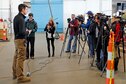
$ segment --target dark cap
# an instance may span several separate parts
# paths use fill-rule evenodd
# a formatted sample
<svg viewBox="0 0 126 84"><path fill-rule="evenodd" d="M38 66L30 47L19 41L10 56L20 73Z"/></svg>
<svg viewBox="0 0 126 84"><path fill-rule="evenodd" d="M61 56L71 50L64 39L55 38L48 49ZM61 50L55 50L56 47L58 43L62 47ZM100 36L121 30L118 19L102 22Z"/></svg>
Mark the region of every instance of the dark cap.
<svg viewBox="0 0 126 84"><path fill-rule="evenodd" d="M93 12L91 11L89 11L85 14L92 15L93 15Z"/></svg>
<svg viewBox="0 0 126 84"><path fill-rule="evenodd" d="M29 16L32 16L33 18L33 13L29 13L28 17Z"/></svg>

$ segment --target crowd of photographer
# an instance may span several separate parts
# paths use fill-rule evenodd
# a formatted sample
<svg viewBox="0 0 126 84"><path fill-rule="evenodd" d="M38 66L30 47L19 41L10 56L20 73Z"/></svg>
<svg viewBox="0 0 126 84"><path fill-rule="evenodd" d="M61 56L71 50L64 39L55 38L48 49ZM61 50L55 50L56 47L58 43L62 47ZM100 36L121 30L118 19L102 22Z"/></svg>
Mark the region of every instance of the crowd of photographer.
<svg viewBox="0 0 126 84"><path fill-rule="evenodd" d="M69 19L67 19L69 24L68 25L68 26L70 33L69 41L68 41L66 53L70 52L71 50L71 42L73 38L74 40L74 42L72 48L72 53L76 53L76 49L77 45L78 36L84 34L84 37L83 36L82 39L84 38L84 42L85 41L87 41L89 49L89 56L91 60L91 66L93 66L95 56L96 56L96 60L95 60L97 68L102 71L105 66L107 60L108 54L107 48L109 40L109 34L111 30L114 32L114 38L115 56L115 64L114 62L115 67L115 71L119 70L118 69L119 58L121 58L120 54L120 50L119 45L122 40L123 35L123 31L125 24L124 20L123 22L121 18L122 17L114 16L111 18L109 18L111 17L101 13L93 14L92 11L89 11L87 12L88 18L85 24L85 19L83 15L78 15L76 18L74 13L71 15L72 21L69 17Z"/></svg>

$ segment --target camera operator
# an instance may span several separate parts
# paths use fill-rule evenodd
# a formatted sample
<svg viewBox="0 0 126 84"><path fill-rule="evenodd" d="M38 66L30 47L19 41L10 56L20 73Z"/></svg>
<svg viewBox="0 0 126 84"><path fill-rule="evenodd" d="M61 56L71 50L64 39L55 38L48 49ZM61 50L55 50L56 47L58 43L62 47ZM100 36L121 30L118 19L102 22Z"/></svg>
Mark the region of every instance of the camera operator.
<svg viewBox="0 0 126 84"><path fill-rule="evenodd" d="M95 18L94 22L93 20L88 30L88 39L90 52L90 57L94 58L95 53L94 52L95 46L97 42L98 36L100 29L100 19L96 14L94 18ZM97 52L97 61L101 60L100 59L99 60L100 56ZM101 46L98 46L99 51L101 48ZM91 64L92 64L92 63L91 62Z"/></svg>
<svg viewBox="0 0 126 84"><path fill-rule="evenodd" d="M115 51L115 71L119 70L118 69L119 57L119 55L120 54L119 51L120 51L119 46L121 39L122 35L121 37L122 34L121 29L120 17L113 17L113 22L111 26L112 29L115 35L114 37L114 41L115 45L114 43Z"/></svg>
<svg viewBox="0 0 126 84"><path fill-rule="evenodd" d="M79 22L79 37L80 37L82 41L86 41L86 30L84 22L85 19L83 15L79 15L78 17L77 15L77 18ZM82 32L84 34L84 38L82 34Z"/></svg>
<svg viewBox="0 0 126 84"><path fill-rule="evenodd" d="M90 38L89 37L89 42L91 44L89 44L91 52L92 50L91 54L93 54L91 57L94 57L94 53L94 49L96 49L97 60L95 61L97 61L96 66L97 64L98 69L102 70L102 69L104 66L106 62L107 58L107 50L109 35L109 28L105 21L107 21L105 17L104 19L101 15L102 14L96 14L94 18L94 22L93 20L88 30L88 34Z"/></svg>
<svg viewBox="0 0 126 84"><path fill-rule="evenodd" d="M97 58L97 63L96 64L99 70L103 70L104 65L105 66L107 59L108 53L107 52L107 48L109 40L109 27L107 23L108 19L109 18L105 15L99 14L101 15L98 14L100 22L100 27L98 37L96 48Z"/></svg>
<svg viewBox="0 0 126 84"><path fill-rule="evenodd" d="M88 31L91 24L95 21L93 20L94 18L92 11L88 11L87 13L88 17L87 22L85 25L84 24L82 28L84 29L84 27L87 31L86 33L88 34L86 34L88 39L87 40L89 48L89 53L92 58L94 55L93 47L92 46L91 37Z"/></svg>
<svg viewBox="0 0 126 84"><path fill-rule="evenodd" d="M72 53L76 53L77 42L78 28L78 19L75 19L75 14L72 14L71 16L72 20L70 21L68 25L69 31L69 36L70 34L69 39L66 52L67 53L71 51L71 43L74 38L74 42L72 48Z"/></svg>

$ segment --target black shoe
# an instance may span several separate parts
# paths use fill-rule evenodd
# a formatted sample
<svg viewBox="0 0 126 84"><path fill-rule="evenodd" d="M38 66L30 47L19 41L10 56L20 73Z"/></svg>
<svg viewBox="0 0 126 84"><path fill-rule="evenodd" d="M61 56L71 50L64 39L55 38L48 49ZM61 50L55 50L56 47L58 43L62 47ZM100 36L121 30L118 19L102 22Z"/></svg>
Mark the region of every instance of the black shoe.
<svg viewBox="0 0 126 84"><path fill-rule="evenodd" d="M64 52L69 53L71 51L66 51Z"/></svg>
<svg viewBox="0 0 126 84"><path fill-rule="evenodd" d="M72 50L72 53L76 53L75 49L73 52Z"/></svg>
<svg viewBox="0 0 126 84"><path fill-rule="evenodd" d="M119 56L119 59L121 59L121 56Z"/></svg>
<svg viewBox="0 0 126 84"><path fill-rule="evenodd" d="M54 57L54 54L52 54L52 57Z"/></svg>
<svg viewBox="0 0 126 84"><path fill-rule="evenodd" d="M118 67L119 59L117 56L114 60L114 70L117 71L118 71Z"/></svg>
<svg viewBox="0 0 126 84"><path fill-rule="evenodd" d="M30 59L28 58L30 57L26 57L26 60Z"/></svg>
<svg viewBox="0 0 126 84"><path fill-rule="evenodd" d="M50 57L50 55L47 56Z"/></svg>

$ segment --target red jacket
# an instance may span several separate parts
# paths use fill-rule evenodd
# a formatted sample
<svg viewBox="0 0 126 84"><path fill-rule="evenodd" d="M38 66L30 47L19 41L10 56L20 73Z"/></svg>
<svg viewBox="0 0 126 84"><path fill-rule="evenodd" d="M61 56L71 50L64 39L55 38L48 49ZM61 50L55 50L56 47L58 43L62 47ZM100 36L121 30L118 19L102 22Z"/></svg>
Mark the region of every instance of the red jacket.
<svg viewBox="0 0 126 84"><path fill-rule="evenodd" d="M70 28L70 33L69 31L70 35L77 35L78 33L78 20L75 19L73 20L69 23L68 28ZM71 23L73 26L70 26Z"/></svg>
<svg viewBox="0 0 126 84"><path fill-rule="evenodd" d="M122 36L121 30L121 26L119 22L117 22L115 28L114 35L115 33L114 41L116 42L120 42L121 40L121 34Z"/></svg>

